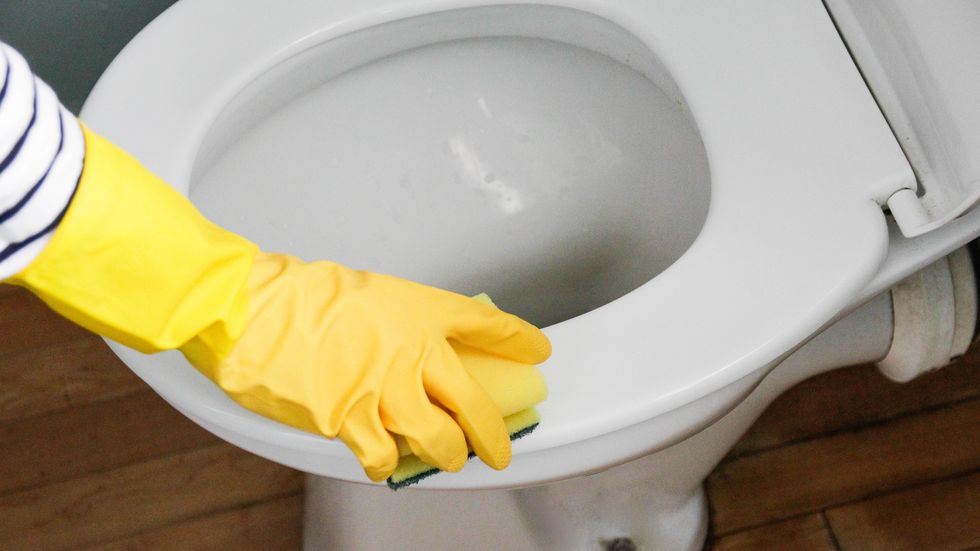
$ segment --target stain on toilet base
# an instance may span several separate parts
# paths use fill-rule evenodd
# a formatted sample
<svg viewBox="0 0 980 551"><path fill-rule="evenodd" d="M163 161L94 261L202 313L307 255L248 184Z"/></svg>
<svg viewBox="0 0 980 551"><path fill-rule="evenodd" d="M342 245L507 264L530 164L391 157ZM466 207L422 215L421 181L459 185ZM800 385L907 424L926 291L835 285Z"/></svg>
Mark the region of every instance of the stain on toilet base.
<svg viewBox="0 0 980 551"><path fill-rule="evenodd" d="M637 551L638 547L632 539L627 537L621 537L608 540L600 540L600 543L604 551Z"/></svg>

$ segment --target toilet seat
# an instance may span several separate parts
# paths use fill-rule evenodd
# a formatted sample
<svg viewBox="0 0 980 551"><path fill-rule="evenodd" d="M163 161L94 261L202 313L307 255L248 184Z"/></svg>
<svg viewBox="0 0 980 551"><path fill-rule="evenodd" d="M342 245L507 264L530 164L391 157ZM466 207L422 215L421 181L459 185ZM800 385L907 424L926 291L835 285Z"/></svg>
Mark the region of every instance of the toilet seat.
<svg viewBox="0 0 980 551"><path fill-rule="evenodd" d="M540 407L544 422L532 438L516 442L514 466L491 476L474 463L455 476L435 477L426 486L462 488L514 486L595 471L644 454L703 427L750 390L760 374L840 314L875 274L884 257L888 238L881 206L898 189L915 189L915 178L820 2L752 2L566 0L536 3L592 13L622 27L644 42L667 68L700 131L711 169L711 201L707 220L697 240L679 260L654 279L625 296L588 313L547 328L556 353L543 368L551 398ZM289 11L278 11L274 2L230 0L187 1L176 4L134 39L100 80L81 115L92 128L119 143L175 187L186 192L198 146L224 104L258 74L314 44L384 22L437 11L505 3L468 0L386 0L291 3ZM364 482L365 478L343 446L263 419L236 406L174 353L146 356L112 343L117 353L170 403L211 431L253 452L313 473ZM708 408L704 399L721 396Z"/></svg>

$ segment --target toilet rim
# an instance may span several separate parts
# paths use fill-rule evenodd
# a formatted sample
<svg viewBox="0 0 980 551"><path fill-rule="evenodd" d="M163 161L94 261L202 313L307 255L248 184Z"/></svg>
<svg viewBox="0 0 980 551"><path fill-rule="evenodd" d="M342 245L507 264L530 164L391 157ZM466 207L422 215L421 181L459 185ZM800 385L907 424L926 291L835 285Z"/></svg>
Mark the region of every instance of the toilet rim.
<svg viewBox="0 0 980 551"><path fill-rule="evenodd" d="M711 172L711 202L704 229L689 250L663 273L632 292L593 311L547 328L556 353L543 367L551 397L540 408L544 421L534 436L515 445L515 455L560 447L635 425L700 399L781 358L839 314L877 271L887 249L887 232L880 204L896 189L915 187L913 175L842 44L822 4L810 2L743 2L736 6L689 0L650 4L641 0L559 0L519 4L579 10L614 23L645 43L669 71L701 133ZM82 111L82 118L95 130L125 147L161 177L186 193L197 149L221 108L254 76L313 45L381 23L450 9L516 5L511 2L467 0L395 0L296 2L285 12L272 0L186 0L175 5L137 36L103 75ZM277 445L311 448L352 461L340 445L260 418L225 399L199 403L153 366L176 355L143 356L113 345L131 367L169 401L192 417L276 440Z"/></svg>

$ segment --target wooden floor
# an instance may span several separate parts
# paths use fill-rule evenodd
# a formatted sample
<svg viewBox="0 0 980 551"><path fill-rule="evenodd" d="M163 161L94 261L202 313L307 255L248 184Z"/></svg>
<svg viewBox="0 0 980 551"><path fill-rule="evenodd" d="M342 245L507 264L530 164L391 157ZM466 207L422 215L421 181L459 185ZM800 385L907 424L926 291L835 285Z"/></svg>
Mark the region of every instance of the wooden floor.
<svg viewBox="0 0 980 551"><path fill-rule="evenodd" d="M724 462L713 472L708 481L715 551L755 550L930 551L980 549L980 354L974 351L950 366L904 385L888 382L870 365L837 370L804 382L780 397L761 417Z"/></svg>
<svg viewBox="0 0 980 551"><path fill-rule="evenodd" d="M299 548L302 499L301 475L220 442L175 412L124 367L97 338L58 318L25 292L0 285L0 550L286 550ZM974 354L957 364L906 385L890 384L869 365L840 370L803 383L778 399L709 479L714 550L980 550L980 354Z"/></svg>
<svg viewBox="0 0 980 551"><path fill-rule="evenodd" d="M119 362L100 339L59 318L29 294L0 285L0 550L37 550L88 549L113 550L298 550L301 532L302 475L225 444L178 414Z"/></svg>

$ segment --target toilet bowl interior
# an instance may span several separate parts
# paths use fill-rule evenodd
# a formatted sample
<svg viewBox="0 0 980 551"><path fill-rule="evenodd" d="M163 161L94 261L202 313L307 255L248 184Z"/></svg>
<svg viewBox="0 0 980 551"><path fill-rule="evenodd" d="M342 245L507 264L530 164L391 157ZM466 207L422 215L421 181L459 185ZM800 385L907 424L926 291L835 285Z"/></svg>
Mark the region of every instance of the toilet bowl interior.
<svg viewBox="0 0 980 551"><path fill-rule="evenodd" d="M571 9L542 6L501 6L451 10L385 23L318 44L266 70L228 101L204 138L190 177L190 197L213 221L249 237L265 249L290 252L309 260L329 259L363 269L389 273L468 294L487 291L500 306L543 326L566 320L620 297L656 276L679 258L695 239L707 216L710 182L704 145L675 85L652 52L629 33L604 19Z"/></svg>

